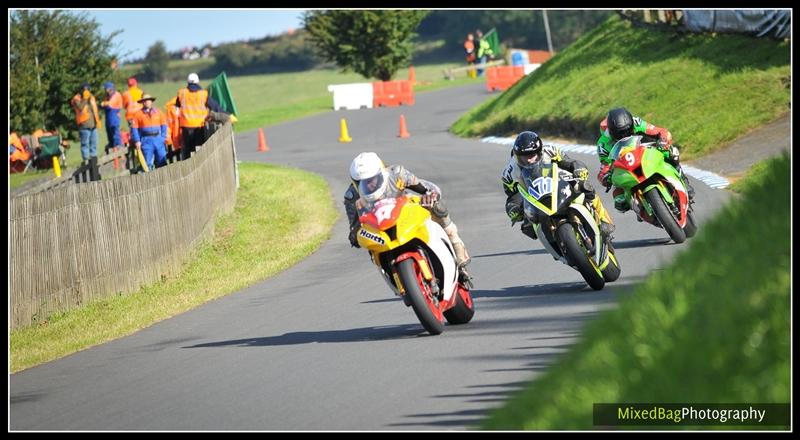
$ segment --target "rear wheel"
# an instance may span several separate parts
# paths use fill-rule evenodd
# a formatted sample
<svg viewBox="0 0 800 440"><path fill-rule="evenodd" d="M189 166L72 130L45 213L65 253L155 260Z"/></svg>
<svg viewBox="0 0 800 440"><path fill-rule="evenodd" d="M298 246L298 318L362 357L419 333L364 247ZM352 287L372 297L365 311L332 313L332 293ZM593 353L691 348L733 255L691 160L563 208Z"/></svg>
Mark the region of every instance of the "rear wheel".
<svg viewBox="0 0 800 440"><path fill-rule="evenodd" d="M472 318L474 314L474 307L470 293L470 292L459 285L455 294L456 295L455 304L452 308L443 313L444 316L450 324L464 324L469 322Z"/></svg>
<svg viewBox="0 0 800 440"><path fill-rule="evenodd" d="M696 224L691 211L687 212L687 220L686 225L683 229L687 238L692 237L696 234L698 228Z"/></svg>
<svg viewBox="0 0 800 440"><path fill-rule="evenodd" d="M443 332L444 328L444 318L442 313L439 309L439 302L431 296L429 289L425 288L424 283L415 261L410 258L400 262L397 266L398 275L405 291L405 295L410 299L411 305L420 322L427 331L433 335L437 335Z"/></svg>
<svg viewBox="0 0 800 440"><path fill-rule="evenodd" d="M661 225L665 229L672 240L677 243L683 243L686 239L686 234L683 229L679 226L674 216L666 204L661 195L660 191L656 189L652 189L645 194L646 199L652 208L656 217Z"/></svg>
<svg viewBox="0 0 800 440"><path fill-rule="evenodd" d="M605 281L602 275L596 268L588 255L587 251L580 245L578 237L573 225L570 223L563 223L557 230L557 234L559 238L563 243L566 249L566 256L569 262L574 264L585 280L594 290L599 290L604 287Z"/></svg>

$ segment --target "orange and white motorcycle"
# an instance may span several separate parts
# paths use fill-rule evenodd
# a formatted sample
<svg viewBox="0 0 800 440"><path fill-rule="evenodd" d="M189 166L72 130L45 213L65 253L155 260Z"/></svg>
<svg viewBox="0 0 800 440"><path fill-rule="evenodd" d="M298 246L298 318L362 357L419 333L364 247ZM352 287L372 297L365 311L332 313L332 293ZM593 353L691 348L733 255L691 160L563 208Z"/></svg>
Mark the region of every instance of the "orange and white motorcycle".
<svg viewBox="0 0 800 440"><path fill-rule="evenodd" d="M395 294L402 297L406 306L411 306L424 328L432 335L440 334L444 329L445 318L450 324L463 324L469 322L474 314L473 302L469 290L471 286L468 275L456 265L453 247L443 228L432 220L430 212L420 204L420 196L404 194L395 198L391 197L379 200L365 207L359 219L361 226L357 239L361 247L367 249L384 279Z"/></svg>

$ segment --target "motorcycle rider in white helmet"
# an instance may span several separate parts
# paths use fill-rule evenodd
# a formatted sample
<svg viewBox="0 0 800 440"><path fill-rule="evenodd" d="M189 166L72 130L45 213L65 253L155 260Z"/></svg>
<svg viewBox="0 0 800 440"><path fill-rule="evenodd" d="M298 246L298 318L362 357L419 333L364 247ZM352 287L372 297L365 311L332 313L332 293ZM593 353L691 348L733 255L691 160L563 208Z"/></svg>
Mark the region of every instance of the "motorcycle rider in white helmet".
<svg viewBox="0 0 800 440"><path fill-rule="evenodd" d="M360 247L357 241L357 234L360 228L359 211L369 203L373 203L386 197L396 197L408 189L421 194L421 205L429 209L432 215L432 219L442 227L448 236L454 248L457 266L462 269L471 261L463 242L459 235L457 226L450 218L447 209L441 199L442 193L438 186L428 181L419 178L400 165L386 166L375 152L363 152L355 157L350 166L350 174L352 181L344 196L344 203L350 226L349 240L353 247Z"/></svg>

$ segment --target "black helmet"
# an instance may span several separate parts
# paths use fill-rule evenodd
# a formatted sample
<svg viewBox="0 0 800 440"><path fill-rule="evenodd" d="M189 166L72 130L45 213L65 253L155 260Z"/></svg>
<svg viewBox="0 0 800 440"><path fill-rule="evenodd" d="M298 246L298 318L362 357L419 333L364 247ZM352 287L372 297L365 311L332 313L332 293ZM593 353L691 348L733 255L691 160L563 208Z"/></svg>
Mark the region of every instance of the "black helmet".
<svg viewBox="0 0 800 440"><path fill-rule="evenodd" d="M513 146L512 153L516 158L518 165L523 168L529 168L541 158L543 143L537 133L530 131L524 131L517 136ZM533 156L535 156L533 161L528 160Z"/></svg>
<svg viewBox="0 0 800 440"><path fill-rule="evenodd" d="M623 138L633 135L633 118L630 112L623 107L620 107L610 110L607 116L607 121L609 133L613 140L617 141Z"/></svg>

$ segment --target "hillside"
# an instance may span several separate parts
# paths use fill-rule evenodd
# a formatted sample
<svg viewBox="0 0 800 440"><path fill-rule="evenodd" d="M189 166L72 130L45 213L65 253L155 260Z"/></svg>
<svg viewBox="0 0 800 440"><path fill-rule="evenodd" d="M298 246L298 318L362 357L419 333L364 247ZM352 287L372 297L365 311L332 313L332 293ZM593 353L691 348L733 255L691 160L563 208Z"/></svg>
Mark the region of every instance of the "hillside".
<svg viewBox="0 0 800 440"><path fill-rule="evenodd" d="M789 111L791 71L790 60L790 42L728 34L680 34L636 27L616 16L612 16L502 94L472 110L453 125L452 132L463 136L506 135L530 128L547 137L558 136L592 141L598 137L598 124L610 108L624 106L647 121L670 129L683 150L686 159L712 151L751 129L776 119Z"/></svg>

